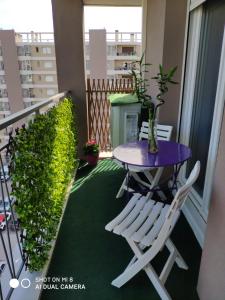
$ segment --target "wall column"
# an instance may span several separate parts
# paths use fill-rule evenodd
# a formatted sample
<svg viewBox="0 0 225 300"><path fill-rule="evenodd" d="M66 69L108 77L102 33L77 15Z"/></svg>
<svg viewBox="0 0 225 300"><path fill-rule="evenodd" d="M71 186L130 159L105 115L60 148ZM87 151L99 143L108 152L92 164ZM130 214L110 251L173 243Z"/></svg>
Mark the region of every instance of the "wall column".
<svg viewBox="0 0 225 300"><path fill-rule="evenodd" d="M95 30L89 30L89 47L90 53L89 58L90 74L90 78L93 79L106 79L107 77L107 51L106 34L106 30L104 29L97 29L99 30L93 29Z"/></svg>
<svg viewBox="0 0 225 300"><path fill-rule="evenodd" d="M160 109L159 121L163 124L174 125L173 133L175 137L177 123L178 119L182 72L185 35L186 22L187 0L143 0L143 7L148 11L144 15L146 20L144 24L143 32L145 33L144 41L145 53L145 62L153 64L149 68L149 72L146 77L150 79L150 91L152 96L155 97L158 92L157 83L150 78L154 76L158 73L160 63L167 70L175 66L179 67L175 76L175 81L178 81L179 85L170 85L168 94L163 98L167 101Z"/></svg>
<svg viewBox="0 0 225 300"><path fill-rule="evenodd" d="M59 91L71 90L76 108L76 121L78 129L78 151L81 156L83 146L87 140L87 121L86 98L85 72L84 63L84 51L83 18L83 1L65 0L52 0L53 18L54 28L55 44L57 71Z"/></svg>
<svg viewBox="0 0 225 300"><path fill-rule="evenodd" d="M8 99L11 113L14 113L24 109L23 99L21 85L20 74L17 53L17 49L15 39L15 34L14 30L0 30L0 37L4 67L5 75L6 86L7 86Z"/></svg>

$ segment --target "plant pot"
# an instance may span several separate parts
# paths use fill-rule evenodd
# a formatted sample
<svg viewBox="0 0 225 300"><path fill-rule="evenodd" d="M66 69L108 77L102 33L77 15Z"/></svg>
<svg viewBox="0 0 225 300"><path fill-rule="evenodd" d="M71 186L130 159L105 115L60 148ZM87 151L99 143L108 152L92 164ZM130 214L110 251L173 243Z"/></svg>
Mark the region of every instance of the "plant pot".
<svg viewBox="0 0 225 300"><path fill-rule="evenodd" d="M96 166L98 162L99 156L99 154L95 155L91 154L89 154L85 156L85 158L89 165L94 166Z"/></svg>

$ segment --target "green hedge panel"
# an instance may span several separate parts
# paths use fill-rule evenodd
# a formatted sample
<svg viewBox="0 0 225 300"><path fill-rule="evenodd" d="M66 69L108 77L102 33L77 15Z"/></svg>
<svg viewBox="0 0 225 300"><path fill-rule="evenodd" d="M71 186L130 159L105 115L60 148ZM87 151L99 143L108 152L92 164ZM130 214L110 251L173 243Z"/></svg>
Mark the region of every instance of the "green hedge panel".
<svg viewBox="0 0 225 300"><path fill-rule="evenodd" d="M48 253L51 246L51 242L54 238L61 215L66 192L68 185L71 180L77 165L76 154L77 156L77 136L75 128L75 121L73 104L71 98L66 98L51 109L45 114L35 116L33 121L29 122L28 126L21 128L17 133L12 142L11 173L13 194L16 199L16 212L18 215L21 226L26 234L23 242L23 246L27 259L27 266L32 271L36 271L42 269L48 258Z"/></svg>

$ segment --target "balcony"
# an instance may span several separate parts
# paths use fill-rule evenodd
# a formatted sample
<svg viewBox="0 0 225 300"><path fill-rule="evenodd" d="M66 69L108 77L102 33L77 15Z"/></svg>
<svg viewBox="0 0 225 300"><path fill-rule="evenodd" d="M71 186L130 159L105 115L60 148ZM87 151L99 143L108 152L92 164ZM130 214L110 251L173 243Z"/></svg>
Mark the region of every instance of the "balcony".
<svg viewBox="0 0 225 300"><path fill-rule="evenodd" d="M80 291L90 298L94 300L107 294L107 299L121 298L121 291L111 287L110 283L114 276L119 272L121 267L130 257L130 252L128 248L123 242L112 238L105 232L104 227L107 222L121 210L127 201L125 197L119 201L115 201L115 196L125 174L124 170L120 168L110 159L102 159L95 169L83 165L78 169L74 184L71 189L67 207L63 216L62 222L48 272L44 268L44 273L30 273L25 271L23 266L25 262L22 253L19 257L17 245L21 245L20 239L16 240L16 232L9 229L4 233L2 238L7 239L6 232L10 233L11 245L6 250L9 256L11 250L18 278L27 278L33 282L40 276L52 277L71 277L75 284L86 287L86 290ZM200 261L201 250L184 217L180 221L178 228L174 233L174 238L180 250L189 263L190 272L183 272L176 268L168 283L168 288L171 294L179 299L185 294L192 299L198 299L195 291L191 287L196 285L198 268ZM103 150L110 150L110 139L105 138L110 134L108 126L102 126L109 121L109 106L106 98L101 101L102 108L97 109L98 105L92 103L98 99L99 94L103 92L102 88L96 90L96 83L89 80L87 94L91 94L93 98L87 95L89 106L89 118L90 134L95 137ZM146 292L154 298L158 295L150 284L146 283L146 278L140 275L134 280L122 292L124 297L131 299L145 299ZM65 94L60 94L37 104L28 107L23 111L9 117L2 121L1 129L11 126L25 117L32 117L32 113L40 113L40 109L51 103L54 99L58 99ZM111 81L107 80L106 91L112 93L119 89L121 93L132 91L132 82L128 80L119 80ZM36 288L27 290L21 288L9 293L11 299L22 300L27 292L32 300L39 296ZM7 292L6 281L9 276L8 265L2 256L0 260L3 258L5 266L0 278L2 283L4 298ZM43 289L42 299L50 299L56 297L56 292ZM71 298L75 290L67 291L60 290L60 297L71 294ZM162 262L156 260L156 270L162 266ZM101 124L95 122L100 117L105 119ZM175 288L173 283L177 278L181 278ZM185 240L181 240L183 230L186 234ZM107 255L113 247L114 255ZM7 146L3 146L1 150L3 154ZM5 187L7 191L7 183L3 181ZM104 179L104 187L101 186ZM105 259L99 260L99 256ZM93 278L98 278L96 282Z"/></svg>
<svg viewBox="0 0 225 300"><path fill-rule="evenodd" d="M224 183L225 173L224 164L225 134L224 111L224 97L225 43L223 38L224 22L224 7L222 1L199 1L191 0L189 5L184 1L178 1L174 4L156 1L144 1L143 13L143 31L145 51L150 63L178 66L177 80L179 84L168 94L168 102L160 112L160 120L168 124L173 124L177 132L176 139L185 144L194 143L198 146L193 150L194 158L199 155L202 160L201 151L205 150L205 177L202 182L202 195L194 188L187 206L183 209L185 216L181 218L173 236L180 250L189 263L190 270L184 273L177 269L174 269L168 282L168 289L174 299L198 299L196 288L198 276L198 294L202 300L224 299L224 272L225 226ZM130 256L129 250L125 243L107 234L104 230L104 225L126 204L126 198L119 202L114 200L119 181L125 175L110 160L100 161L96 168L91 170L84 167L79 170L73 186L49 270L47 275L65 277L69 275L75 278L74 282L86 285L86 289L78 291L44 290L42 299L70 298L91 299L146 299L146 295L154 299L159 299L142 274L137 276L125 287L118 290L111 287L110 282L121 270L121 266ZM93 86L85 86L85 76L83 58L83 4L109 4L108 1L85 1L52 1L56 41L57 67L59 83L59 90L71 90L76 97L77 121L79 128L79 148L93 134L98 140L102 150L110 150L109 117L106 97L111 91L111 87L98 85L98 79ZM139 43L134 37L128 36L127 41L121 39L118 32L114 32L111 44ZM140 5L140 1L109 1L119 4ZM101 110L106 111L103 122L99 117ZM86 104L85 97L86 90L91 91ZM208 140L206 147L201 141L205 136ZM204 249L199 270L201 251L199 244ZM186 169L183 170L181 180L186 177ZM156 261L156 269L161 266L161 261ZM41 44L40 37L31 38ZM156 73L153 68L153 73L146 74L150 78ZM217 35L214 30L215 23L219 30ZM213 17L213 22L209 22L207 16ZM207 90L212 86L212 94ZM205 120L206 112L210 118ZM29 300L35 295L29 296L26 289ZM127 90L132 90L131 85ZM197 244L194 233L198 240ZM205 92L204 97L200 96Z"/></svg>
<svg viewBox="0 0 225 300"><path fill-rule="evenodd" d="M147 298L152 299L160 299L144 273L140 273L124 287L117 289L109 284L124 268L132 255L129 247L124 240L106 232L104 228L108 221L117 215L122 209L126 203L126 198L115 200L116 193L125 175L124 170L120 168L108 158L99 162L98 166L94 170L84 166L78 171L75 183L72 188L70 196L47 276L53 278L56 276L62 277L67 276L74 279L73 283L78 284L84 284L87 289L75 290L44 290L41 299L63 299L65 296L71 299L77 295L83 299L107 299L112 300L116 299L143 300ZM167 283L167 288L173 299L189 299L193 300L198 299L197 293L193 288L197 282L199 264L200 262L201 250L191 230L184 217L182 217L176 227L172 237L183 256L189 264L189 271L184 271L176 267L173 268ZM156 259L154 266L157 270L161 270L163 261ZM185 231L185 239L183 234ZM165 258L167 254L165 251Z"/></svg>

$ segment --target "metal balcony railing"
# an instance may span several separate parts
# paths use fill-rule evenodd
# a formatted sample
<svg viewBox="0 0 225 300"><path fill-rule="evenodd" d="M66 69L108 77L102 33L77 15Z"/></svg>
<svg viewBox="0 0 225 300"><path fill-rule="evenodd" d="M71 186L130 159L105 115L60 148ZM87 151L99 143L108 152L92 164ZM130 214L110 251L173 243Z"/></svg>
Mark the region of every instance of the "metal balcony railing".
<svg viewBox="0 0 225 300"><path fill-rule="evenodd" d="M45 42L53 43L54 41L54 33L52 32L17 32L16 35L16 41L19 43L47 43ZM120 32L116 31L114 32L106 32L106 39L108 42L129 43L127 42L136 44L137 43L141 43L142 36L142 32ZM85 40L85 41L89 41L89 32L85 32L84 36Z"/></svg>

